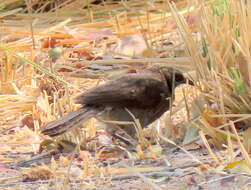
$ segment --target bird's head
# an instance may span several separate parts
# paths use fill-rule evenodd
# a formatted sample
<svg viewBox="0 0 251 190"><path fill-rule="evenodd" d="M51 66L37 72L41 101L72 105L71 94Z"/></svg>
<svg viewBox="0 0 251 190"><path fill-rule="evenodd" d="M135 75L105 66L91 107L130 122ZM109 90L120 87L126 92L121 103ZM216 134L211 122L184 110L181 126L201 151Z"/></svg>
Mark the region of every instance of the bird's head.
<svg viewBox="0 0 251 190"><path fill-rule="evenodd" d="M161 65L157 65L153 66L149 69L156 72L157 70L162 75L166 82L167 86L171 89L176 87L182 84L185 84L194 85L193 81L185 77L184 73L183 73L179 70L174 68Z"/></svg>
<svg viewBox="0 0 251 190"><path fill-rule="evenodd" d="M182 84L185 84L194 85L193 81L192 81L185 77L183 73L180 71L174 68L161 65L156 65L152 66L148 69L154 72L159 72L165 79L169 87L174 87L174 88Z"/></svg>
<svg viewBox="0 0 251 190"><path fill-rule="evenodd" d="M159 64L155 64L150 66L143 71L148 72L150 72L154 74L158 74L158 76L161 76L163 82L165 82L170 92L172 92L172 89L182 84L185 84L194 85L193 81L187 78L188 75L175 68L166 66L167 65Z"/></svg>

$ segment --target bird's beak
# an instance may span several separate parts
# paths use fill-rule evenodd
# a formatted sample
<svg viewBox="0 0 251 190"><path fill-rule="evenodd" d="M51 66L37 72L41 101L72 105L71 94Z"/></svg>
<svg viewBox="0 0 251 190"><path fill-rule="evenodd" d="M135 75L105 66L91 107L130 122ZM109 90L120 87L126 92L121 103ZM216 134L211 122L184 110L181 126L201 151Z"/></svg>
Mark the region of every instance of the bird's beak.
<svg viewBox="0 0 251 190"><path fill-rule="evenodd" d="M186 84L188 84L194 86L195 86L195 82L194 84L193 80L190 79L194 79L196 76L196 72L194 71L189 71L185 73L183 73L183 74L186 79L187 79Z"/></svg>
<svg viewBox="0 0 251 190"><path fill-rule="evenodd" d="M187 80L186 84L190 84L189 85L195 86L194 82L192 80L188 79Z"/></svg>

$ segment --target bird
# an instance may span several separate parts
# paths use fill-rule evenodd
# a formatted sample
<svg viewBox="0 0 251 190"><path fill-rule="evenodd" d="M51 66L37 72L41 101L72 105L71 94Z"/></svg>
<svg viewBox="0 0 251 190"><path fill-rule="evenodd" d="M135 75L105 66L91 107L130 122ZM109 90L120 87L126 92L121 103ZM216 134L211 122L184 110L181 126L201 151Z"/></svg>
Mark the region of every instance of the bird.
<svg viewBox="0 0 251 190"><path fill-rule="evenodd" d="M41 133L51 137L55 137L63 134L87 120L94 117L105 124L106 130L109 134L114 135L118 129L123 129L130 137L135 137L136 131L134 124L135 118L139 121L142 128L146 127L162 116L165 112L169 110L174 99L174 89L179 85L187 83L193 86L193 82L185 77L182 72L171 67L155 65L144 69L137 73L127 74L107 82L91 89L77 96L75 103L82 105L78 110L69 113L56 120L49 123L42 128ZM127 125L121 123L130 121ZM113 123L108 121L118 121Z"/></svg>

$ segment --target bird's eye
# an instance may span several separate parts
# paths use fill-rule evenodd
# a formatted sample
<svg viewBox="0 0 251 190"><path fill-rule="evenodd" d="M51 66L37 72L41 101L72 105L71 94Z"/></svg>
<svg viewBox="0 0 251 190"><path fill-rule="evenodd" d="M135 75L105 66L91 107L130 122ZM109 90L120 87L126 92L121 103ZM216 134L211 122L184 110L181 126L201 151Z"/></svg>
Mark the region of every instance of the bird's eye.
<svg viewBox="0 0 251 190"><path fill-rule="evenodd" d="M179 73L175 73L175 81L179 83L182 82L186 83L184 82L186 82L185 76L184 78L183 74Z"/></svg>

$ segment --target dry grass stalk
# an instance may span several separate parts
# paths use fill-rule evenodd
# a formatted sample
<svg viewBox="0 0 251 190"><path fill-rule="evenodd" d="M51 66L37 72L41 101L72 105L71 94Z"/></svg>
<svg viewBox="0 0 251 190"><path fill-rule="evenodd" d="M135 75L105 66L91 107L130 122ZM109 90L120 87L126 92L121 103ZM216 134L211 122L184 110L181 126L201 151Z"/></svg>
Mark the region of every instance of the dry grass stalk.
<svg viewBox="0 0 251 190"><path fill-rule="evenodd" d="M195 78L200 89L203 95L207 105L216 114L210 114L224 119L226 123L215 125L205 122L205 114L200 120L199 127L206 134L213 138L215 145L220 145L228 141L229 150L231 150L232 146L228 138L233 137L237 140L244 157L250 166L249 157L242 144L242 137L237 135L234 125L236 126L240 123L248 127L251 123L249 115L251 111L251 38L249 34L251 27L250 21L251 17L251 12L249 8L251 6L251 2L242 0L238 1L231 0L229 1L221 1L220 5L212 4L212 6L206 6L202 3L197 5L195 9L196 14L199 18L197 40L195 39L184 18L178 14L178 11L174 4L170 4L171 11L178 25L179 31L185 42L187 52L190 56L197 74ZM229 132L219 131L220 128L223 128ZM220 132L221 138L216 136Z"/></svg>

